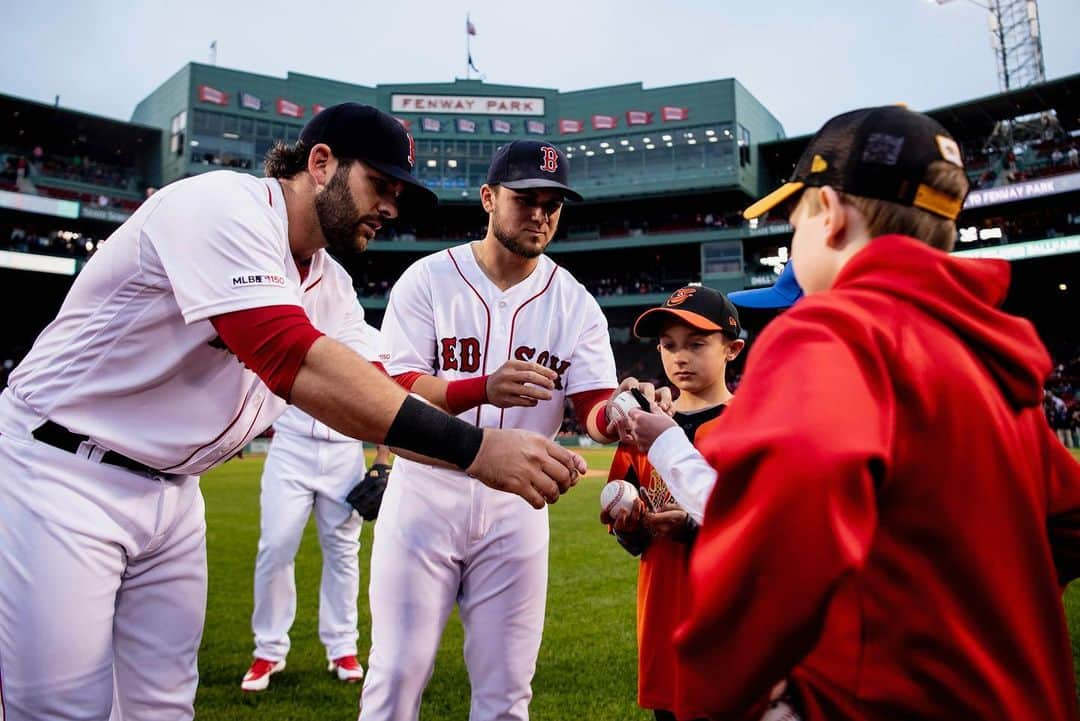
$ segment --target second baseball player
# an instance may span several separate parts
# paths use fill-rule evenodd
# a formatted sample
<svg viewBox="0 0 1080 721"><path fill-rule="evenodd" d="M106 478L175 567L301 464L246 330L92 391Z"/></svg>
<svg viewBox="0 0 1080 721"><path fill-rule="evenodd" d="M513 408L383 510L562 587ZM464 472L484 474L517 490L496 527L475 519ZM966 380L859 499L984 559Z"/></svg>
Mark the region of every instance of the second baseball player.
<svg viewBox="0 0 1080 721"><path fill-rule="evenodd" d="M557 228L565 197L581 199L568 185L566 158L550 143L520 140L504 145L494 157L480 197L490 219L485 239L431 255L410 266L393 288L383 324L387 370L408 388L478 426L531 429L552 437L562 425L564 398L570 398L591 436L604 442L602 415L617 381L605 316L582 285L543 254ZM411 721L418 717L421 695L431 675L442 631L456 601L465 630L465 657L472 688L471 720L526 720L544 619L548 560L548 515L509 495L495 493L459 472L397 459L376 527L371 567L372 646L360 713L362 721Z"/></svg>

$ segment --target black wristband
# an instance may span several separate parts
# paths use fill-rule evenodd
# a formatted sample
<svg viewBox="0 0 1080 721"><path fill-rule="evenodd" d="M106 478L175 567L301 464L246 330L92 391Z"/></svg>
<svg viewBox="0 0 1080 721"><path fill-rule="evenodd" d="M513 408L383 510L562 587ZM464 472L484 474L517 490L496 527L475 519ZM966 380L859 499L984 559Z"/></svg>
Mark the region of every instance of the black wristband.
<svg viewBox="0 0 1080 721"><path fill-rule="evenodd" d="M472 464L479 450L483 437L483 430L448 414L409 395L400 407L385 437L384 445L400 448L451 463L464 470Z"/></svg>

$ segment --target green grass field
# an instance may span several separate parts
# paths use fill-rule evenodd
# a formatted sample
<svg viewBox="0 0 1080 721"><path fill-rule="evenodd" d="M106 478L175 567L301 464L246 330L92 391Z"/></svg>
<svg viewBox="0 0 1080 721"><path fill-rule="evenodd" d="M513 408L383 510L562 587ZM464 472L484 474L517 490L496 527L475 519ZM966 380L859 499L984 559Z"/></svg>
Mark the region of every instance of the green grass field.
<svg viewBox="0 0 1080 721"><path fill-rule="evenodd" d="M313 523L309 523L296 563L297 619L290 634L292 645L286 670L274 676L269 691L246 696L238 685L251 660L253 641L250 628L254 560L258 537L258 496L262 457L231 461L203 478L208 524L209 596L205 631L199 659L201 678L196 704L197 717L203 721L355 720L361 686L339 683L327 672L324 651L317 637L318 592L321 558ZM637 561L624 552L598 523L598 496L603 478L589 477L551 508L551 557L547 619L534 687L531 717L537 721L575 719L633 720L653 718L636 707L636 652L634 628ZM469 688L462 655L463 632L455 614L448 626L423 703L422 718L428 721L467 719ZM362 589L359 601L360 659L365 665L371 625L366 592L372 524L365 524L362 535L361 564ZM585 450L591 468L607 470L613 450L605 448Z"/></svg>
<svg viewBox="0 0 1080 721"><path fill-rule="evenodd" d="M258 496L262 457L232 461L205 476L203 483L208 519L209 595L206 625L200 656L201 677L195 712L201 721L252 721L355 720L360 686L338 683L325 670L324 651L317 637L318 589L321 559L313 523L309 523L296 563L298 605L287 669L274 677L269 691L249 696L241 692L238 685L251 660L253 644L250 628L254 560L258 537ZM547 621L535 679L531 717L536 720L645 720L653 717L636 707L635 589L637 562L615 544L598 522L598 494L613 451L609 448L584 450L593 474L551 508L551 553ZM448 626L424 700L422 716L425 721L460 720L468 718L468 681L462 658L462 630L455 614ZM372 524L364 524L361 554L362 593L358 601L361 662L365 661L370 628L366 589ZM1076 656L1080 657L1080 586L1074 584L1064 598Z"/></svg>

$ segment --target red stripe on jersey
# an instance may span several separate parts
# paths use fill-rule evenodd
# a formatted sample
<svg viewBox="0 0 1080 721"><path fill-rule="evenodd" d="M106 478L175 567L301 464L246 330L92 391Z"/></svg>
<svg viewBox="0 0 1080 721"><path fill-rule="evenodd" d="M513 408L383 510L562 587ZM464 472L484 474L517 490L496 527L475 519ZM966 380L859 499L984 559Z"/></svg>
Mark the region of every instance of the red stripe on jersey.
<svg viewBox="0 0 1080 721"><path fill-rule="evenodd" d="M233 428L240 419L244 411L244 406L241 407L234 419L229 423L221 433L210 442L195 450L190 455L180 462L170 467L159 469L165 473L170 473L175 469L180 468L187 464L193 458L201 452L214 445ZM254 415L257 419L258 414Z"/></svg>
<svg viewBox="0 0 1080 721"><path fill-rule="evenodd" d="M462 272L458 263L451 252L448 248L447 253L456 270L463 280L473 292L484 307L486 314L486 325L481 375L487 375L486 367L487 363L489 347L491 323L491 312L486 302L477 290ZM477 405L477 416L476 425L479 426L481 418L481 407Z"/></svg>
<svg viewBox="0 0 1080 721"><path fill-rule="evenodd" d="M556 274L560 267L556 265L552 273L547 282L541 291L526 300L516 309L512 318L509 334L509 339L507 355L508 361L512 356L514 330L517 316L522 309L530 303L545 294L550 287ZM502 428L505 414L505 409L501 409L499 427Z"/></svg>
<svg viewBox="0 0 1080 721"><path fill-rule="evenodd" d="M273 206L272 193L270 188L268 184L266 187L268 195L268 202L271 206L272 207Z"/></svg>
<svg viewBox="0 0 1080 721"><path fill-rule="evenodd" d="M230 458L242 449L244 443L243 439L247 438L259 417L262 407L265 403L265 398L260 402L259 407L253 415L251 424L247 430L242 436L242 439L240 443L221 457L225 458Z"/></svg>

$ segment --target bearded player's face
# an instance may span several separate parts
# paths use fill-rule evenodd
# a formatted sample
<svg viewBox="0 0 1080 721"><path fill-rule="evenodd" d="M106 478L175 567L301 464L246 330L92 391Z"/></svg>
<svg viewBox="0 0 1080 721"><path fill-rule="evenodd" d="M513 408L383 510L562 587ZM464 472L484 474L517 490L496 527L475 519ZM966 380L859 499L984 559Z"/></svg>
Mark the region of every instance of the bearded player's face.
<svg viewBox="0 0 1080 721"><path fill-rule="evenodd" d="M383 223L396 217L398 198L403 188L403 183L387 176L361 161L355 161L349 164L340 163L331 179L316 196L315 205L318 223L330 249L338 253L363 252Z"/></svg>
<svg viewBox="0 0 1080 721"><path fill-rule="evenodd" d="M500 186L492 189L489 212L492 233L505 248L516 255L526 258L534 258L543 253L557 230L563 204L563 194L560 190L543 188L518 191Z"/></svg>

